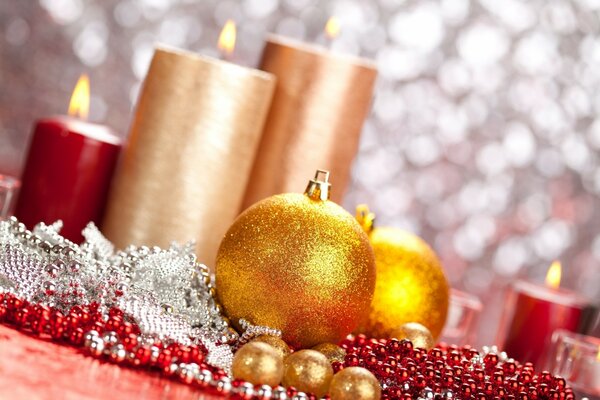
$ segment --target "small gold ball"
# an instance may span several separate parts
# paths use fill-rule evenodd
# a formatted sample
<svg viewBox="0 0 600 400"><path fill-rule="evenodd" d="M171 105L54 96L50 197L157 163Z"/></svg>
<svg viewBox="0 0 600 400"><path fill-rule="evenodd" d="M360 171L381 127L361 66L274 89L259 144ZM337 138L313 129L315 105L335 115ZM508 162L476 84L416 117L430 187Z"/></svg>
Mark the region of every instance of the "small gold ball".
<svg viewBox="0 0 600 400"><path fill-rule="evenodd" d="M314 350L318 351L326 356L330 363L336 361L340 362L344 362L345 357L347 352L342 348L334 344L330 343L323 343L313 347L313 351Z"/></svg>
<svg viewBox="0 0 600 400"><path fill-rule="evenodd" d="M289 346L279 337L265 334L258 336L251 341L254 342L261 342L266 343L270 345L278 351L281 355L284 360L291 352Z"/></svg>
<svg viewBox="0 0 600 400"><path fill-rule="evenodd" d="M293 386L300 391L313 393L316 397L323 397L328 391L330 383L333 376L333 369L326 356L315 350L301 350L293 353L285 359L284 366L283 385L286 387Z"/></svg>
<svg viewBox="0 0 600 400"><path fill-rule="evenodd" d="M379 400L381 396L381 388L380 384L374 375L369 371L361 367L349 367L342 370L335 375L331 381L329 393L332 400Z"/></svg>
<svg viewBox="0 0 600 400"><path fill-rule="evenodd" d="M283 374L283 359L278 350L266 343L260 342L250 342L242 347L235 353L232 364L232 373L234 378L244 380L256 385L263 385L276 386L281 382Z"/></svg>
<svg viewBox="0 0 600 400"><path fill-rule="evenodd" d="M404 324L392 331L391 337L399 339L407 339L412 342L414 347L420 347L429 350L435 346L435 341L430 331L422 324L415 322L410 322Z"/></svg>

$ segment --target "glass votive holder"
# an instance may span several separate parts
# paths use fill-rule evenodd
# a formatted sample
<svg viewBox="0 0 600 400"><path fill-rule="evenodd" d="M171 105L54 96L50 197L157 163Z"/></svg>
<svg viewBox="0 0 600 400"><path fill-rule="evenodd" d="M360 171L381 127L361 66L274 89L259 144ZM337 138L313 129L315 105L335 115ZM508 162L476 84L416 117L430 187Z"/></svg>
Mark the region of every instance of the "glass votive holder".
<svg viewBox="0 0 600 400"><path fill-rule="evenodd" d="M17 197L20 186L20 181L16 178L6 175L0 174L0 221L4 220L13 215L16 204Z"/></svg>
<svg viewBox="0 0 600 400"><path fill-rule="evenodd" d="M547 368L552 374L561 376L566 379L569 384L581 397L586 396L593 399L600 398L600 339L595 337L579 334L564 330L556 330L552 337L552 346L550 347Z"/></svg>
<svg viewBox="0 0 600 400"><path fill-rule="evenodd" d="M476 340L478 325L478 321L482 308L482 304L478 297L474 295L454 289L451 289L448 315L444 329L441 336L440 341L450 344L454 344L460 346L468 344L472 345Z"/></svg>

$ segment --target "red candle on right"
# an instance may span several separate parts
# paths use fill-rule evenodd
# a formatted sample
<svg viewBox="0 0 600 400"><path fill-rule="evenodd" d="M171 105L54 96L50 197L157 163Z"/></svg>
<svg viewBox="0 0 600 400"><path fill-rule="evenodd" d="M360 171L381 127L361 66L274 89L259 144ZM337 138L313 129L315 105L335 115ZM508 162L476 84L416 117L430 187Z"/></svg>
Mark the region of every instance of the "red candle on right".
<svg viewBox="0 0 600 400"><path fill-rule="evenodd" d="M550 268L547 275L545 285L519 280L511 288L505 310L498 343L503 344L502 348L508 356L522 362L532 362L537 370L544 369L546 361L546 351L550 343L553 332L558 329L576 331L584 308L588 303L586 299L574 292L559 287L560 283L561 267L560 263L555 261Z"/></svg>

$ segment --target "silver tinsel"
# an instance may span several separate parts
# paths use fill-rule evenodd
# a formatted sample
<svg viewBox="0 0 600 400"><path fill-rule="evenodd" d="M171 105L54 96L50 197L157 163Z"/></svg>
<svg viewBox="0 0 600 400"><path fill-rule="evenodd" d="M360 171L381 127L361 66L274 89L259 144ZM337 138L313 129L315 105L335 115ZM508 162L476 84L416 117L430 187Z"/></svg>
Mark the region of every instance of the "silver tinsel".
<svg viewBox="0 0 600 400"><path fill-rule="evenodd" d="M40 224L31 232L15 219L0 222L0 291L12 293L26 300L54 307L66 312L74 305L98 303L102 312L107 313L111 307L116 307L125 312L126 316L138 325L143 336L169 342L174 341L185 345L202 344L208 350L207 363L229 372L235 347L256 335L266 333L281 335L278 331L263 327L255 327L244 321L245 332L241 338L229 326L213 296L215 291L212 278L207 267L196 262L192 244L182 246L174 244L168 249L129 246L125 251L115 251L114 247L100 232L92 222L83 231L84 243L80 246L60 236L61 221L50 225Z"/></svg>

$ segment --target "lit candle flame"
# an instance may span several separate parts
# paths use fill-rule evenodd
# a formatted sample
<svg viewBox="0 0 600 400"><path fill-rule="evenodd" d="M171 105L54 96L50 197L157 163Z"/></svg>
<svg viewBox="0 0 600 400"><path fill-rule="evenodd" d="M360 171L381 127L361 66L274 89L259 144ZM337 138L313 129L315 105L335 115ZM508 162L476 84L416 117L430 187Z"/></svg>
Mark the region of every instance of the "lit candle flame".
<svg viewBox="0 0 600 400"><path fill-rule="evenodd" d="M233 52L235 47L236 37L236 28L235 24L233 20L227 20L220 34L218 42L218 48L225 54L230 56Z"/></svg>
<svg viewBox="0 0 600 400"><path fill-rule="evenodd" d="M340 22L338 18L334 16L330 17L326 24L325 28L325 32L327 36L330 40L335 39L339 34L341 29L341 25Z"/></svg>
<svg viewBox="0 0 600 400"><path fill-rule="evenodd" d="M69 116L78 116L82 119L86 120L88 116L89 111L90 99L90 88L89 79L86 74L82 74L79 79L74 89L70 102L68 112Z"/></svg>
<svg viewBox="0 0 600 400"><path fill-rule="evenodd" d="M600 360L600 346L598 349L597 357L596 357L599 362Z"/></svg>
<svg viewBox="0 0 600 400"><path fill-rule="evenodd" d="M561 276L561 263L558 261L554 261L551 265L547 273L546 277L545 282L547 286L555 289L560 286Z"/></svg>

